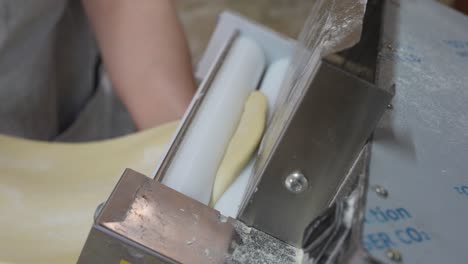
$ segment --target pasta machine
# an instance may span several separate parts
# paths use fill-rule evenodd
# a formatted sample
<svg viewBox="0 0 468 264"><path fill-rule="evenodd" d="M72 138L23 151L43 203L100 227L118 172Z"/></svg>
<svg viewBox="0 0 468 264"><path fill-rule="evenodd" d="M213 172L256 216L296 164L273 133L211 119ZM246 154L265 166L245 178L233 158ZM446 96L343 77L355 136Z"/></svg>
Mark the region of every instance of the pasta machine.
<svg viewBox="0 0 468 264"><path fill-rule="evenodd" d="M125 171L110 197L96 212L95 221L77 263L369 263L392 262L419 263L463 262L468 256L462 245L467 235L467 190L468 118L466 102L468 98L466 67L468 47L467 18L435 2L422 0L408 1L333 1L317 0L298 40L289 39L231 12L223 13L197 70L196 76L203 81L166 153L155 171L154 179L131 170ZM255 88L264 93L268 100L267 128L258 149L235 181L212 208L208 204L214 172L237 125L245 98Z"/></svg>

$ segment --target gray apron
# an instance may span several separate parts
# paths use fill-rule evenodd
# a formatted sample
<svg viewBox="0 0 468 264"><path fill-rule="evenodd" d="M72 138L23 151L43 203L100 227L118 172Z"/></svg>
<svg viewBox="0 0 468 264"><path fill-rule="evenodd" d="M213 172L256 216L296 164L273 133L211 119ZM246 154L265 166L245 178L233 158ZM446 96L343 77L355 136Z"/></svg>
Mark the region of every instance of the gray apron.
<svg viewBox="0 0 468 264"><path fill-rule="evenodd" d="M18 136L32 139L54 141L91 141L123 135L135 130L126 110L113 93L109 82L99 69L97 48L82 7L79 0L0 0L0 133Z"/></svg>

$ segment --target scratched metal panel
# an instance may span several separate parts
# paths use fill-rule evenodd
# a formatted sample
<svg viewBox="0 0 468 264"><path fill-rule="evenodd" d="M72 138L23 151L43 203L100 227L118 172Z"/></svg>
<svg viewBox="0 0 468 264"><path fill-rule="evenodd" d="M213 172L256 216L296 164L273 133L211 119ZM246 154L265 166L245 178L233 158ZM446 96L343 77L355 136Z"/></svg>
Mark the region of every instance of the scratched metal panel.
<svg viewBox="0 0 468 264"><path fill-rule="evenodd" d="M364 245L373 255L386 262L391 262L385 252L391 247L401 252L402 263L466 263L468 259L468 38L468 17L432 1L393 1L387 3L382 52L380 56L382 64L379 80L380 85L397 85L392 109L388 111L375 135L370 164L370 181L364 238ZM371 188L379 184L388 190L388 198L379 197Z"/></svg>

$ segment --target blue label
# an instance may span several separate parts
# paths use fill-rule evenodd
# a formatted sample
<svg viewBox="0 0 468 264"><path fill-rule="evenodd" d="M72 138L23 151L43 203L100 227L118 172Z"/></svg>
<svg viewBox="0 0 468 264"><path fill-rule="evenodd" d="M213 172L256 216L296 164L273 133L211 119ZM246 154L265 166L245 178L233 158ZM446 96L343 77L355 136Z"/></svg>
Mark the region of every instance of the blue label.
<svg viewBox="0 0 468 264"><path fill-rule="evenodd" d="M413 226L407 226L409 227L398 228L390 232L378 232L365 234L363 238L363 244L365 249L369 251L374 251L383 250L389 248L394 248L407 246L421 244L431 240L430 235L426 232Z"/></svg>
<svg viewBox="0 0 468 264"><path fill-rule="evenodd" d="M455 54L462 58L467 57L468 57L468 41L458 40L444 40L445 44L449 46L453 51L454 49Z"/></svg>
<svg viewBox="0 0 468 264"><path fill-rule="evenodd" d="M466 185L462 185L460 186L455 186L454 188L457 192L458 193L460 194L468 197L468 186Z"/></svg>
<svg viewBox="0 0 468 264"><path fill-rule="evenodd" d="M397 222L413 218L409 211L405 208L402 207L398 208L383 208L383 209L378 206L377 207L370 209L368 209L366 215L364 219L364 223L367 224L378 223Z"/></svg>
<svg viewBox="0 0 468 264"><path fill-rule="evenodd" d="M371 233L366 233L363 238L363 246L369 251L374 251L383 250L389 248L393 248L402 247L421 244L431 240L430 235L425 231L417 227L408 224L404 225L405 221L413 219L413 214L408 209L403 207L391 208L382 208L378 206L373 208L369 208L364 219L364 223L367 225L377 225L389 223L393 226L403 224L404 226L396 228L389 232L385 231L379 231Z"/></svg>

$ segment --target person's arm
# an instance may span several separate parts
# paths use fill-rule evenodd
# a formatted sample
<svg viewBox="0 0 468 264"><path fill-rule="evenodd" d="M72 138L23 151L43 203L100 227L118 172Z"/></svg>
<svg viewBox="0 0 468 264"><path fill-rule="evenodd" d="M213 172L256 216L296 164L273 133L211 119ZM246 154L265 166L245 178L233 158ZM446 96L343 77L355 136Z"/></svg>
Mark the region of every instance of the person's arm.
<svg viewBox="0 0 468 264"><path fill-rule="evenodd" d="M188 105L195 91L195 86L188 47L172 1L168 0L82 0L92 25L103 57L104 64L117 93L131 114L138 129L143 129L180 118Z"/></svg>

